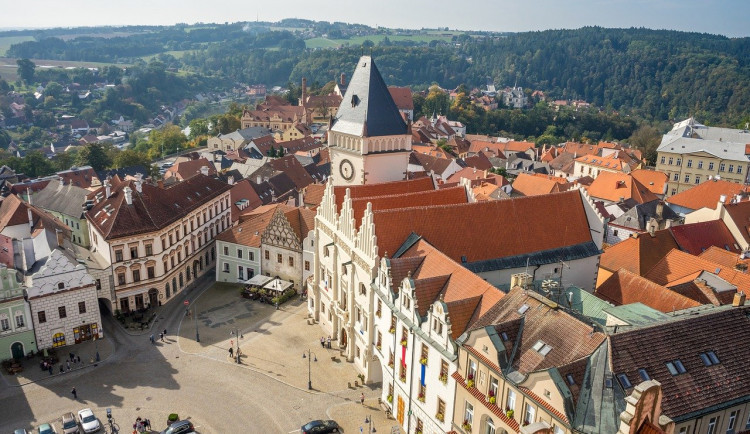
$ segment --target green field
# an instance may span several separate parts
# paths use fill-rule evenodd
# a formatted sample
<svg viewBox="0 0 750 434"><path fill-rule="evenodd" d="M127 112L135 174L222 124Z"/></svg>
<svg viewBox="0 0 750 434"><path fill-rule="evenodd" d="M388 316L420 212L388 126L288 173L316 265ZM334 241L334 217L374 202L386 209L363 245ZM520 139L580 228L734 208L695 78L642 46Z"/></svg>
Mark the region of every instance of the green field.
<svg viewBox="0 0 750 434"><path fill-rule="evenodd" d="M152 55L143 56L141 57L144 61L148 62L149 61L160 54L168 54L178 59L182 58L186 53L196 51L198 51L194 49L189 49L191 50L179 50L165 51L161 53Z"/></svg>
<svg viewBox="0 0 750 434"><path fill-rule="evenodd" d="M73 61L49 60L39 59L30 59L36 64L37 68L60 67L77 67L86 68L95 67L100 68L104 66L114 65L110 63L80 61ZM10 83L17 79L17 64L15 58L0 57L0 76ZM120 68L130 66L129 64L115 64Z"/></svg>
<svg viewBox="0 0 750 434"><path fill-rule="evenodd" d="M358 36L347 39L312 38L305 41L307 48L335 48L343 45L356 46L361 45L364 41L369 40L377 44L383 40L387 36L392 41L412 41L418 43L428 43L433 40L444 42L450 42L453 35L461 33L459 32L435 32L427 34L401 35L376 35ZM451 33L449 35L442 33Z"/></svg>
<svg viewBox="0 0 750 434"><path fill-rule="evenodd" d="M4 56L7 50L9 49L11 45L27 41L35 40L33 36L5 36L0 38L0 56Z"/></svg>

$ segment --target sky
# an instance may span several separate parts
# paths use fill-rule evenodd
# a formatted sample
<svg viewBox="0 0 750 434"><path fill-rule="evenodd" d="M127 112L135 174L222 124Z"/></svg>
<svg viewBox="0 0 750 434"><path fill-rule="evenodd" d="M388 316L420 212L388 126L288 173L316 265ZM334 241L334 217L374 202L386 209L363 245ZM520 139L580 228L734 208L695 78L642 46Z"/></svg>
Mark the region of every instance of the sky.
<svg viewBox="0 0 750 434"><path fill-rule="evenodd" d="M269 1L247 0L137 0L114 1L110 0L32 0L25 2L14 0L0 0L0 28L36 28L111 25L169 25L177 23L256 21L276 21L286 18L302 18L320 21L339 21L395 28L413 29L443 27L462 30L481 30L513 32L580 27L594 25L605 27L640 27L712 33L735 37L750 37L750 0L462 0L458 1L436 0L328 0L320 2L297 0Z"/></svg>

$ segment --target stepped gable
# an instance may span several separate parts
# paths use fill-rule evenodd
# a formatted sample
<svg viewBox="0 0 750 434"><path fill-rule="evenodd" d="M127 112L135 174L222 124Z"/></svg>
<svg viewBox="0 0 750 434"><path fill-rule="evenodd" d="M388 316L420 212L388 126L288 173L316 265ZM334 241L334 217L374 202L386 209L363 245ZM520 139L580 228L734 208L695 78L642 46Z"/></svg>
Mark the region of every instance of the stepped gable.
<svg viewBox="0 0 750 434"><path fill-rule="evenodd" d="M363 137L403 135L408 133L408 129L382 77L371 56L362 56L358 62L336 115L332 122L331 131L346 134Z"/></svg>
<svg viewBox="0 0 750 434"><path fill-rule="evenodd" d="M199 173L183 181L164 188L146 183L142 183L142 192L138 192L135 180L123 181L116 177L112 179L111 196L105 199L106 187L102 187L89 194L88 199L94 200L95 204L86 214L87 218L107 240L115 238L150 232L163 228L178 220L217 196L229 190L231 186L221 181ZM133 205L126 205L124 187L129 187L132 191ZM102 199L96 202L96 197L99 192Z"/></svg>
<svg viewBox="0 0 750 434"><path fill-rule="evenodd" d="M479 202L466 204L405 208L392 210L374 211L374 220L380 257L386 252L396 252L411 233L415 233L422 237L455 261L468 263L550 250L593 242L582 198L578 190L554 194L516 198L508 200ZM450 222L450 231L444 226L434 222Z"/></svg>
<svg viewBox="0 0 750 434"><path fill-rule="evenodd" d="M368 203L372 203L372 210L380 210L424 206L432 206L454 204L468 203L465 187L454 187L444 189L395 195L369 197L354 199L352 201L352 207L354 214L355 222L361 222Z"/></svg>
<svg viewBox="0 0 750 434"><path fill-rule="evenodd" d="M423 318L432 304L439 299L445 302L450 320L452 338L457 339L470 325L484 315L503 298L505 294L440 251L437 247L422 239L418 241L398 257L390 261L404 261L402 265L411 266L416 266L411 277L414 282L418 308L420 314ZM394 280L394 287L398 285Z"/></svg>
<svg viewBox="0 0 750 434"><path fill-rule="evenodd" d="M341 211L341 206L343 202L346 190L349 189L351 199L367 197L387 196L435 190L435 185L430 177L416 179L390 182L385 183L334 187L334 194L336 198L336 209Z"/></svg>
<svg viewBox="0 0 750 434"><path fill-rule="evenodd" d="M643 277L624 269L620 269L611 276L594 291L596 296L617 306L634 303L640 303L664 313L700 306L702 303L694 299L676 292L650 281Z"/></svg>

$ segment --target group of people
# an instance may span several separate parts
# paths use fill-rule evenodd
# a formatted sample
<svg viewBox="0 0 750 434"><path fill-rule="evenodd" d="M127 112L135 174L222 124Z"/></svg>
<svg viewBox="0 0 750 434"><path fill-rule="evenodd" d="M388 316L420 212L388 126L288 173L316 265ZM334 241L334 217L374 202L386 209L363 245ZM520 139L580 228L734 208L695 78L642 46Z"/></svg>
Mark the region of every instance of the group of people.
<svg viewBox="0 0 750 434"><path fill-rule="evenodd" d="M70 371L73 367L77 367L81 362L80 356L76 356L72 351L69 355L69 359L66 359L64 364L59 364L59 373ZM47 360L43 360L40 364L40 368L44 371L48 371L51 376L53 373L53 364Z"/></svg>
<svg viewBox="0 0 750 434"><path fill-rule="evenodd" d="M330 349L331 347L331 337L330 334L327 338L327 340L325 337L321 337L320 340L321 347L324 348Z"/></svg>
<svg viewBox="0 0 750 434"><path fill-rule="evenodd" d="M159 333L159 340L162 342L164 342L164 338L166 337L167 333L167 329L164 329L164 331ZM151 343L154 344L155 344L156 340L154 334L151 334L149 338Z"/></svg>
<svg viewBox="0 0 750 434"><path fill-rule="evenodd" d="M142 433L146 431L146 430L151 431L151 425L150 420L146 418L142 419L141 417L137 417L136 421L133 425L133 433Z"/></svg>

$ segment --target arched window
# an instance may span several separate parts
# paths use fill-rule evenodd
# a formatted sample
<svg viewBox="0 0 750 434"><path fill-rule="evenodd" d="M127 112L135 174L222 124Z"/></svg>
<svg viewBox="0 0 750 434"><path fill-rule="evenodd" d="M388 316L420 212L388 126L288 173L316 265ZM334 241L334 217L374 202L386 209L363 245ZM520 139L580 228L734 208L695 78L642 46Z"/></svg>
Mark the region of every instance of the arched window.
<svg viewBox="0 0 750 434"><path fill-rule="evenodd" d="M184 285L183 278L183 274L181 271L179 274L179 281L180 287L181 289Z"/></svg>
<svg viewBox="0 0 750 434"><path fill-rule="evenodd" d="M493 419L492 418L488 418L486 422L486 427L485 434L496 434L496 430Z"/></svg>
<svg viewBox="0 0 750 434"><path fill-rule="evenodd" d="M170 296L170 287L169 283L166 283L165 287L166 295L167 300Z"/></svg>

